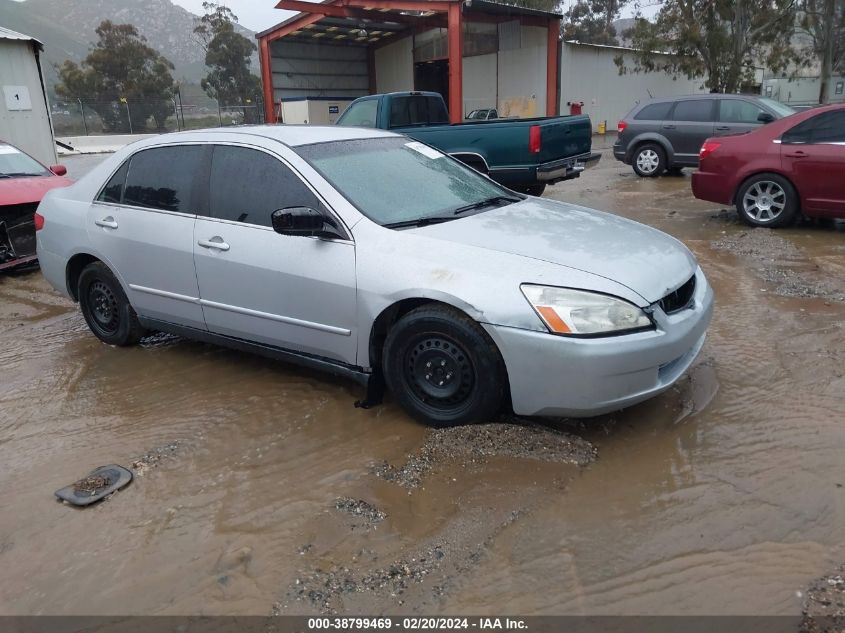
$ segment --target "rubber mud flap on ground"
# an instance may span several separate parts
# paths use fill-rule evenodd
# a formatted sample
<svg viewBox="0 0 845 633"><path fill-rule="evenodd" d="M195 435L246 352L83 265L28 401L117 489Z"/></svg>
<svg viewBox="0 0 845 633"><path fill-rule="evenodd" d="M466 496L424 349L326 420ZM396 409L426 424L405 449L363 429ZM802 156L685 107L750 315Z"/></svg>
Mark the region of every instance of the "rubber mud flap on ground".
<svg viewBox="0 0 845 633"><path fill-rule="evenodd" d="M70 485L60 489L54 493L56 497L73 505L80 506L88 506L102 499L130 483L133 478L132 472L123 467L112 464L99 467L90 473L84 478Z"/></svg>

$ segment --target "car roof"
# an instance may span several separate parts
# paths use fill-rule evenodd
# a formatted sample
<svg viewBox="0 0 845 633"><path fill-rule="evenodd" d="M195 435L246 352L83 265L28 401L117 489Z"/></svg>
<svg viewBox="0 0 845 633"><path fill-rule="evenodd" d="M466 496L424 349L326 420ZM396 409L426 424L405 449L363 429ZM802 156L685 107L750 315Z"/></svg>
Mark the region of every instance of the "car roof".
<svg viewBox="0 0 845 633"><path fill-rule="evenodd" d="M156 138L157 143L168 140L178 141L182 137L190 137L195 140L199 136L208 136L207 140L212 140L215 135L231 135L258 136L278 141L290 147L294 147L303 145L328 142L400 136L394 133L378 129L340 126L324 126L282 124L278 125L261 125L215 128L200 130L193 130L162 135Z"/></svg>
<svg viewBox="0 0 845 633"><path fill-rule="evenodd" d="M651 104L660 103L671 103L679 101L707 99L727 100L736 99L760 99L762 95L746 94L705 93L697 93L699 94L659 97L642 101L639 105L640 107Z"/></svg>

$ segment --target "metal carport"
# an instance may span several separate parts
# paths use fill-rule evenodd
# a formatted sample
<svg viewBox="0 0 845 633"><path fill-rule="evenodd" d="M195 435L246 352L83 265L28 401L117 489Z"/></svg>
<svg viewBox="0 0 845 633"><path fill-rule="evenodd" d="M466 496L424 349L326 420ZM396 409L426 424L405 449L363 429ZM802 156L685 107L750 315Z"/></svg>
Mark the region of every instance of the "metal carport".
<svg viewBox="0 0 845 633"><path fill-rule="evenodd" d="M275 123L279 99L289 96L325 96L354 98L377 92L376 51L405 38L413 37L442 28L446 34L442 60L448 67L447 98L451 120L456 123L463 119L464 58L475 53L467 50L465 38L483 40L484 33L467 30L473 25L480 26L489 25L492 30L490 40L495 39L497 54L501 49L499 41L514 40L512 27L540 29L545 49L543 86L533 92L542 94L544 102L538 106L547 115L558 114L558 75L560 15L483 0L336 0L320 3L312 3L299 0L281 0L276 6L280 9L299 11L297 15L258 35L266 121ZM537 72L539 64L533 59L512 73ZM430 52L431 62L437 61L438 52Z"/></svg>

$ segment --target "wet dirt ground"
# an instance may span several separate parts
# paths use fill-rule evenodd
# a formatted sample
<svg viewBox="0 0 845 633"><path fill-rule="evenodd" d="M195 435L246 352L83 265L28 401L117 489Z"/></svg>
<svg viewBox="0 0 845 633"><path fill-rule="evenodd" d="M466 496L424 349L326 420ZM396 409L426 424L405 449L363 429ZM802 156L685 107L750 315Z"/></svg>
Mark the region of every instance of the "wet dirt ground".
<svg viewBox="0 0 845 633"><path fill-rule="evenodd" d="M0 491L0 614L266 614L271 613L636 614L800 614L806 588L845 560L845 226L805 223L784 231L748 230L729 212L691 198L688 175L643 181L605 152L603 162L578 180L550 187L545 196L618 213L668 231L693 249L716 291L715 319L698 362L673 390L647 403L592 420L534 422L509 418L471 429L432 431L413 422L391 402L371 410L354 409L358 386L231 351L160 335L131 350L105 347L89 333L76 307L52 292L37 271L0 277ZM134 469L134 483L98 505L80 511L54 500L53 491L110 462ZM80 175L100 158L66 160L72 175Z"/></svg>

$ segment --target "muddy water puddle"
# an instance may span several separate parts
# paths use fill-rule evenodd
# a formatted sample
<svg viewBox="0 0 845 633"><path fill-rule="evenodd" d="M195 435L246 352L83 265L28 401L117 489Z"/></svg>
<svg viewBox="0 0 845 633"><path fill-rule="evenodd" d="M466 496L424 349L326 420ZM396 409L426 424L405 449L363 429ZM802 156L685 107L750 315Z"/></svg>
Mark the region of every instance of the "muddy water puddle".
<svg viewBox="0 0 845 633"><path fill-rule="evenodd" d="M52 294L38 272L0 278L0 487L10 493L0 514L0 567L0 611L5 614L190 614L361 613L679 614L700 613L799 614L805 586L845 561L845 304L826 293L781 293L766 269L793 270L799 287L843 274L845 234L838 226L800 226L760 238L718 208L691 200L687 176L642 182L605 158L600 166L577 181L554 186L547 195L620 213L670 232L692 247L716 292L717 308L708 339L696 366L671 390L648 403L593 420L531 422L506 418L474 429L433 432L412 422L391 403L368 411L352 407L361 394L355 385L265 360L167 336L152 337L131 350L105 347L89 334L75 307ZM53 500L52 492L106 463L120 463L142 473L131 485L90 510L76 510Z"/></svg>

